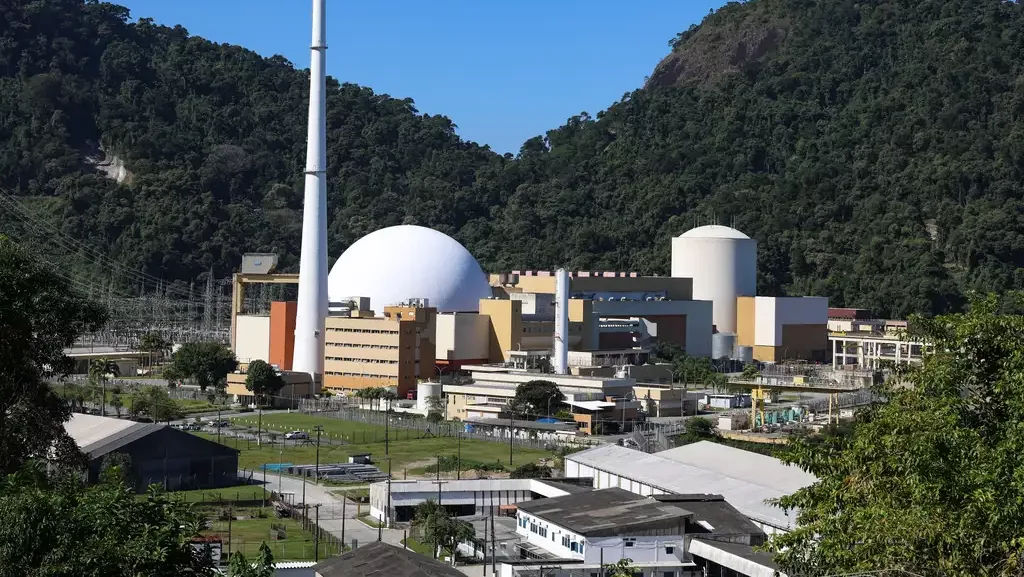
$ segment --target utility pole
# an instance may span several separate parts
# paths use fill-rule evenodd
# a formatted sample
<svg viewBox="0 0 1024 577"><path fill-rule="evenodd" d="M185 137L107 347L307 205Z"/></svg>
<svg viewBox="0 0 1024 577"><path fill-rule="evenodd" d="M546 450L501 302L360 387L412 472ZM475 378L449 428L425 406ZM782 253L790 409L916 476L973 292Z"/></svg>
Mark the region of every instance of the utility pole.
<svg viewBox="0 0 1024 577"><path fill-rule="evenodd" d="M315 523L316 527L314 533L315 562L319 562L319 536L320 532L319 521L319 509L321 506L320 502L314 505L315 510Z"/></svg>
<svg viewBox="0 0 1024 577"><path fill-rule="evenodd" d="M257 441L257 445L261 447L261 432L262 410L262 404L260 399L260 395L256 394L255 397L258 407L258 418Z"/></svg>
<svg viewBox="0 0 1024 577"><path fill-rule="evenodd" d="M232 541L232 530L233 508L233 504L229 502L228 529L228 557L230 558L231 553Z"/></svg>
<svg viewBox="0 0 1024 577"><path fill-rule="evenodd" d="M510 406L509 415L510 413L509 430L509 443L510 447L509 460L509 465L512 466L513 464L513 449L514 445L513 441L514 435L514 412Z"/></svg>
<svg viewBox="0 0 1024 577"><path fill-rule="evenodd" d="M391 467L392 463L390 458L388 456L388 466L387 489L387 499L385 517L388 529L392 528L392 517L391 486Z"/></svg>
<svg viewBox="0 0 1024 577"><path fill-rule="evenodd" d="M342 510L342 515L341 538L342 546L344 549L345 539L345 534L346 512L346 506L348 497L346 492L343 497Z"/></svg>
<svg viewBox="0 0 1024 577"><path fill-rule="evenodd" d="M319 481L319 455L321 435L323 428L321 425L316 425L315 428L317 434L316 449L315 481L317 484Z"/></svg>
<svg viewBox="0 0 1024 577"><path fill-rule="evenodd" d="M221 409L218 404L217 413L217 441L219 445L221 442Z"/></svg>
<svg viewBox="0 0 1024 577"><path fill-rule="evenodd" d="M457 480L461 480L461 431L457 428Z"/></svg>
<svg viewBox="0 0 1024 577"><path fill-rule="evenodd" d="M389 455L389 430L390 414L391 404L390 396L386 399L387 405L385 412L385 454L387 458Z"/></svg>

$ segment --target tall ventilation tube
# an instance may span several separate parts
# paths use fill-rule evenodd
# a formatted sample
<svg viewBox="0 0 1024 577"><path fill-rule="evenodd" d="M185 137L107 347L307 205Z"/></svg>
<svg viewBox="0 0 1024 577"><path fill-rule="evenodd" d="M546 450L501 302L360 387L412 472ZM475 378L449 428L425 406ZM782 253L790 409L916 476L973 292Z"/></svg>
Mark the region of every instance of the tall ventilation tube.
<svg viewBox="0 0 1024 577"><path fill-rule="evenodd" d="M555 321L554 344L554 358L553 367L556 374L564 375L568 373L568 330L569 324L568 320L569 280L569 273L564 269L558 269L556 273L555 294Z"/></svg>
<svg viewBox="0 0 1024 577"><path fill-rule="evenodd" d="M293 364L293 370L316 376L323 375L325 323L328 312L327 214L326 199L326 23L326 0L313 0L309 106L302 235Z"/></svg>

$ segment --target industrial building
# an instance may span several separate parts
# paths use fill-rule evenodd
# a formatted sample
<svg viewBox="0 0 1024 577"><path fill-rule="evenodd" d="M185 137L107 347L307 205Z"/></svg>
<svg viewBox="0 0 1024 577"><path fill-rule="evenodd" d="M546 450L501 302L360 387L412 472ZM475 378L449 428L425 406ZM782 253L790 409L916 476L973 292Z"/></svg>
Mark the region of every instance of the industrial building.
<svg viewBox="0 0 1024 577"><path fill-rule="evenodd" d="M667 577L695 577L701 574L686 552L685 526L692 513L680 508L616 488L611 488L545 499L529 501L520 504L517 511L518 533L522 538L521 546L539 560L552 559L567 559L580 561L584 567L599 569L602 564L611 565L622 559L630 559L632 565L657 567L657 575Z"/></svg>
<svg viewBox="0 0 1024 577"><path fill-rule="evenodd" d="M170 490L224 487L237 484L238 450L162 424L146 423L75 413L64 425L65 429L88 459L87 481L93 483L98 481L105 457L115 453L126 455L131 461L131 472L136 492L143 493L149 485L156 484Z"/></svg>
<svg viewBox="0 0 1024 577"><path fill-rule="evenodd" d="M894 365L921 362L926 354L933 350L930 345L920 340L909 338L907 321L879 319L874 318L870 311L863 309L830 308L828 321L830 353L833 368L847 370L854 369L877 370L886 365Z"/></svg>
<svg viewBox="0 0 1024 577"><path fill-rule="evenodd" d="M291 371L282 371L279 373L285 385L273 395L259 400L266 407L285 409L292 409L297 408L302 400L312 398L321 393L321 381L314 381L309 374ZM248 363L240 365L236 372L227 375L225 393L231 398L232 402L246 406L258 403L256 397L246 386Z"/></svg>
<svg viewBox="0 0 1024 577"><path fill-rule="evenodd" d="M541 373L610 376L620 371L639 382L671 384L675 376L669 367L650 366L650 347L656 343L673 343L692 356L780 362L788 359L827 360L827 301L822 298L756 297L756 242L730 227L708 226L689 230L673 240L671 277L646 276L623 272L565 271L517 271L486 276L472 255L454 239L425 227L403 225L378 230L360 239L341 255L330 272L328 314L323 325L323 372L315 376L327 390L348 391L371 387L390 387L402 398L414 396L417 382L489 365L529 369ZM298 305L275 301L264 314L244 310L246 283L295 283L297 276L272 274L272 259L251 260L236 277L232 314L232 343L241 362L261 358L285 371L293 369Z"/></svg>
<svg viewBox="0 0 1024 577"><path fill-rule="evenodd" d="M412 521L417 506L429 500L438 501L452 514L459 516L498 515L503 507L520 504L528 501L591 491L591 479L497 479L445 480L440 488L434 480L409 480L373 483L370 487L370 515L384 522L388 516L391 524ZM390 490L390 510L387 504Z"/></svg>
<svg viewBox="0 0 1024 577"><path fill-rule="evenodd" d="M648 454L615 445L602 446L565 456L565 475L572 477L593 477L595 488L617 487L644 496L667 494L720 493L731 504L767 533L792 530L796 516L764 501L790 494L817 481L814 476L774 458L706 441L703 441L652 454Z"/></svg>

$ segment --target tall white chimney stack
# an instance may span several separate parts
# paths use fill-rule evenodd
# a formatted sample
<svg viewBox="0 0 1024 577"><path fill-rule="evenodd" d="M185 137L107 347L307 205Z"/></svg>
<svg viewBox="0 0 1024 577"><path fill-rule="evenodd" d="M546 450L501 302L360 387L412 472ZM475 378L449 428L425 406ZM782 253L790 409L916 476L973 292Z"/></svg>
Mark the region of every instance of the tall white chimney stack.
<svg viewBox="0 0 1024 577"><path fill-rule="evenodd" d="M569 280L569 273L564 269L558 269L556 273L555 286L555 319L553 368L555 373L562 375L568 374L568 332L569 324L568 320Z"/></svg>
<svg viewBox="0 0 1024 577"><path fill-rule="evenodd" d="M312 32L310 78L310 90L302 236L293 364L294 371L323 376L325 322L328 312L328 294L326 180L326 23L325 18L326 0L312 0Z"/></svg>

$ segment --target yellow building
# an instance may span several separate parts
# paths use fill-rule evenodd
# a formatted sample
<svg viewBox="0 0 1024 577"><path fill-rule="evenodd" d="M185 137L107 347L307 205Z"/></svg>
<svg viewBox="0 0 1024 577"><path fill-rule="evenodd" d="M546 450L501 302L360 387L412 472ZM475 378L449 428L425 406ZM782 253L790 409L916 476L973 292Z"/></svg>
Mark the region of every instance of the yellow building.
<svg viewBox="0 0 1024 577"><path fill-rule="evenodd" d="M415 389L418 379L426 379L435 376L435 308L414 306L387 306L382 317L345 316L330 316L326 322L324 387L329 390L350 391L375 387L393 387L400 398L405 398Z"/></svg>
<svg viewBox="0 0 1024 577"><path fill-rule="evenodd" d="M297 408L300 400L312 398L321 392L321 383L313 381L308 373L300 373L283 370L280 374L285 383L284 387L274 395L264 400L267 405L277 408ZM248 406L256 403L255 395L245 387L247 364L241 366L239 372L227 374L227 384L225 392L233 398L233 402Z"/></svg>

